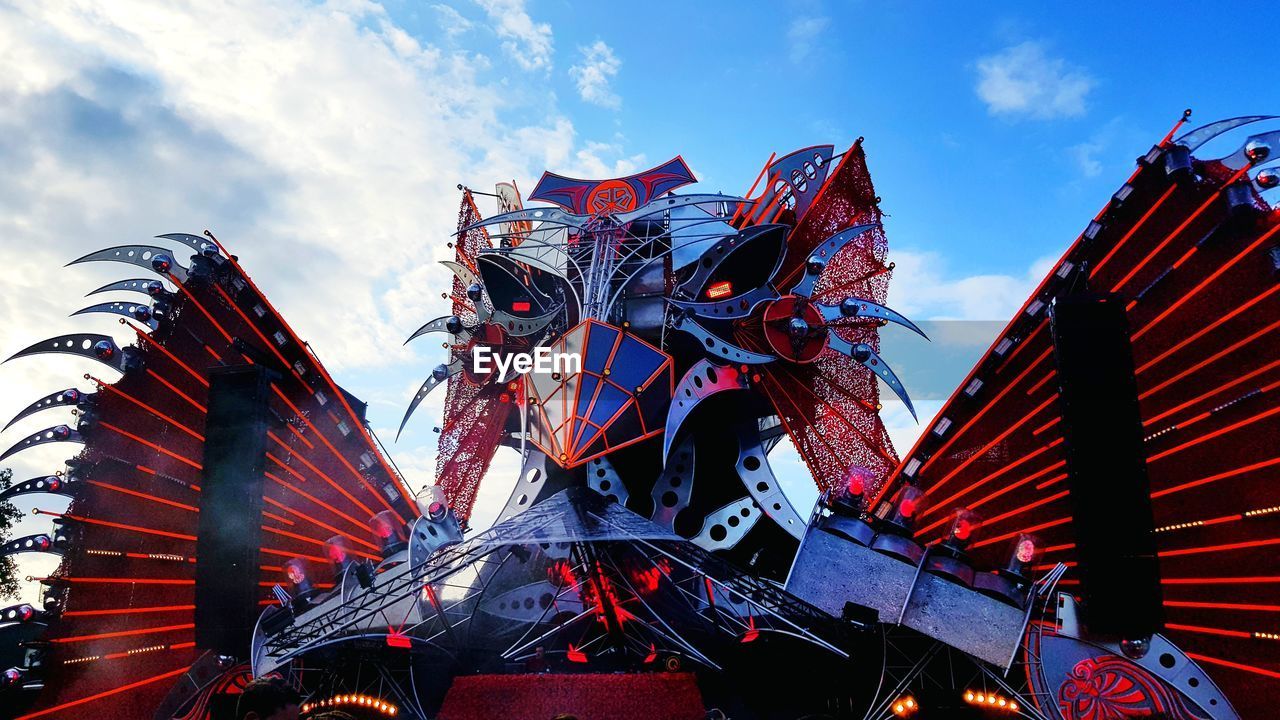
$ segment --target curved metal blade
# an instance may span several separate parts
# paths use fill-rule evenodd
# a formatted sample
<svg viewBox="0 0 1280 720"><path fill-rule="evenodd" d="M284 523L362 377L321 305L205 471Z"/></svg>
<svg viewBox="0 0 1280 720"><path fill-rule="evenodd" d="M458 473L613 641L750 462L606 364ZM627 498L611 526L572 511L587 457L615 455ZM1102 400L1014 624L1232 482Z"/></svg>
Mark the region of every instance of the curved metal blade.
<svg viewBox="0 0 1280 720"><path fill-rule="evenodd" d="M669 303L696 316L714 320L727 319L736 319L749 316L761 303L779 298L778 292L771 286L767 284L740 295L715 302L697 302L668 299Z"/></svg>
<svg viewBox="0 0 1280 720"><path fill-rule="evenodd" d="M735 204L745 202L745 198L721 194L687 194L685 195L670 195L652 201L637 209L615 215L614 220L621 225L644 217L677 207L719 202Z"/></svg>
<svg viewBox="0 0 1280 720"><path fill-rule="evenodd" d="M553 246L540 246L535 242L527 242L513 248L497 248L480 251L479 257L489 254L498 254L515 262L521 263L541 270L566 282L567 278L562 267L547 261L546 257L565 257L565 253L560 248Z"/></svg>
<svg viewBox="0 0 1280 720"><path fill-rule="evenodd" d="M587 474L588 486L603 496L612 498L619 504L625 507L629 499L629 492L616 470L606 456L600 456L590 461Z"/></svg>
<svg viewBox="0 0 1280 720"><path fill-rule="evenodd" d="M206 257L212 254L216 254L220 259L220 252L216 244L204 237L187 233L170 233L156 236L159 239L165 239L185 245L197 253Z"/></svg>
<svg viewBox="0 0 1280 720"><path fill-rule="evenodd" d="M429 321L417 329L405 342L405 344L421 336L432 333L439 332L448 333L448 320L455 316L444 316ZM468 328L464 326L461 332L454 336L455 339L465 335L464 340L469 339L475 328Z"/></svg>
<svg viewBox="0 0 1280 720"><path fill-rule="evenodd" d="M785 248L785 236L788 226L776 224L751 226L741 232L721 239L701 254L696 271L679 287L686 297L700 298L709 279L721 265L738 250L770 234L781 234L780 248ZM785 254L779 251L771 277L775 274Z"/></svg>
<svg viewBox="0 0 1280 720"><path fill-rule="evenodd" d="M455 237L473 229L502 223L519 222L537 222L570 227L581 229L585 228L590 220L587 216L576 215L556 208L546 207L533 207L500 214L487 218L467 226L454 233Z"/></svg>
<svg viewBox="0 0 1280 720"><path fill-rule="evenodd" d="M744 487L760 509L783 530L799 541L803 538L807 524L790 503L771 468L760 434L758 421L753 418L735 423L739 450L735 468Z"/></svg>
<svg viewBox="0 0 1280 720"><path fill-rule="evenodd" d="M1219 163L1232 170L1239 170L1252 164L1247 155L1248 144L1255 142L1262 143L1270 147L1272 155L1280 154L1280 129L1255 135L1249 136L1236 152L1218 159Z"/></svg>
<svg viewBox="0 0 1280 720"><path fill-rule="evenodd" d="M708 552L733 548L738 544L755 525L763 514L752 497L748 496L729 503L706 515L700 532L691 541ZM718 541L713 534L713 530L718 527L724 533ZM737 522L729 522L732 517Z"/></svg>
<svg viewBox="0 0 1280 720"><path fill-rule="evenodd" d="M563 309L563 304L541 315L529 318L519 317L500 310L493 312L490 321L501 326L508 335L519 337L531 335L542 330L553 320L558 316Z"/></svg>
<svg viewBox="0 0 1280 720"><path fill-rule="evenodd" d="M694 439L691 434L675 447L674 454L670 456L664 446L664 466L651 492L653 507L651 521L668 531L675 532L675 519L690 503L695 477L695 448Z"/></svg>
<svg viewBox="0 0 1280 720"><path fill-rule="evenodd" d="M150 279L140 278L122 280L107 284L86 294L86 297L101 293L115 291L124 291L137 292L149 296L147 289L148 284L155 281Z"/></svg>
<svg viewBox="0 0 1280 720"><path fill-rule="evenodd" d="M0 455L0 462L20 451L41 445L59 442L72 442L84 444L85 439L78 431L65 424L50 427L32 434L21 440Z"/></svg>
<svg viewBox="0 0 1280 720"><path fill-rule="evenodd" d="M854 344L840 337L833 332L828 332L828 347L854 359L870 369L886 383L904 403L913 416L918 421L913 405L903 385L894 372L870 346L864 343Z"/></svg>
<svg viewBox="0 0 1280 720"><path fill-rule="evenodd" d="M124 373L124 353L110 336L90 333L77 333L59 336L41 341L26 348L9 357L5 362L21 357L45 353L56 353L76 355L94 360ZM102 341L110 344L109 356L105 358L98 355L93 348Z"/></svg>
<svg viewBox="0 0 1280 720"><path fill-rule="evenodd" d="M0 503L16 496L38 493L56 494L66 496L72 496L70 484L65 478L55 475L50 475L34 478L14 484L0 492Z"/></svg>
<svg viewBox="0 0 1280 720"><path fill-rule="evenodd" d="M0 546L0 557L7 557L29 552L36 552L47 553L60 556L64 555L64 549L54 545L48 533L38 533L33 535L13 539Z"/></svg>
<svg viewBox="0 0 1280 720"><path fill-rule="evenodd" d="M459 263L451 261L441 261L441 264L448 268L462 283L466 287L473 285L480 285L483 290L483 285L478 277L469 269ZM473 301L478 321L482 323L488 320L491 313L482 296L481 300Z"/></svg>
<svg viewBox="0 0 1280 720"><path fill-rule="evenodd" d="M188 269L177 262L170 250L161 247L148 245L124 245L95 251L70 262L68 266L76 264L91 262L120 262L140 267L164 276L153 267L152 260L158 255L162 255L170 259L169 275L184 283L188 277Z"/></svg>
<svg viewBox="0 0 1280 720"><path fill-rule="evenodd" d="M157 329L159 324L151 315L149 305L114 301L115 302L101 303L83 308L72 313L72 316L95 313L116 314L146 325L153 330ZM139 316L138 311L139 307L145 310L145 319Z"/></svg>
<svg viewBox="0 0 1280 720"><path fill-rule="evenodd" d="M23 419L41 411L58 407L79 407L91 393L84 393L76 388L69 388L45 396L28 405L13 417L1 430L7 429L15 423Z"/></svg>
<svg viewBox="0 0 1280 720"><path fill-rule="evenodd" d="M683 423L699 403L710 396L733 390L744 390L748 388L746 376L733 367L717 366L706 359L702 359L693 364L676 386L668 412L663 448L663 460L665 465L670 454L672 445Z"/></svg>
<svg viewBox="0 0 1280 720"><path fill-rule="evenodd" d="M904 316L885 306L860 298L850 298L838 305L830 305L814 302L814 306L826 322L833 323L843 319L862 318L870 317L888 321L898 324L915 332L927 340L928 336L912 322ZM851 307L853 312L848 314L846 307Z"/></svg>
<svg viewBox="0 0 1280 720"><path fill-rule="evenodd" d="M446 366L447 372L444 377L438 379L434 374L425 381L413 398L403 418L396 435L397 441L412 414L431 391L450 377L463 370L463 358L456 358Z"/></svg>
<svg viewBox="0 0 1280 720"><path fill-rule="evenodd" d="M807 258L803 278L791 289L791 294L806 297L810 297L817 282L828 262L851 241L867 231L880 226L879 222L849 227L837 233L821 243ZM816 272L811 271L816 268Z"/></svg>
<svg viewBox="0 0 1280 720"><path fill-rule="evenodd" d="M1217 121L1192 130L1174 140L1174 144L1183 145L1193 152L1200 147L1217 136L1236 128L1248 124L1265 120L1274 119L1278 116L1245 116Z"/></svg>
<svg viewBox="0 0 1280 720"><path fill-rule="evenodd" d="M675 321L673 328L686 332L703 343L704 348L708 354L719 357L734 363L751 364L762 364L774 361L776 356L751 352L735 345L728 343L711 333L691 318L687 317Z"/></svg>

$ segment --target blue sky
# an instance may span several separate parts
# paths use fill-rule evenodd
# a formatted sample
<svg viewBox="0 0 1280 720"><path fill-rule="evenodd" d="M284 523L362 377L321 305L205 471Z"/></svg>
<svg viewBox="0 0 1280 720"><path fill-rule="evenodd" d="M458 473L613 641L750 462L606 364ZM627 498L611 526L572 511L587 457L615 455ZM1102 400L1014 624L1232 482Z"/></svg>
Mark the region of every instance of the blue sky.
<svg viewBox="0 0 1280 720"><path fill-rule="evenodd" d="M572 3L561 0L453 0L447 3L272 0L251 5L131 1L47 3L18 1L0 6L0 168L0 351L6 355L50 334L80 330L119 333L112 318L65 316L86 303L79 294L129 273L120 266L57 268L87 251L169 232L214 229L345 386L370 402L371 420L388 443L414 388L440 359L438 346L400 344L417 325L446 311L438 293L449 278L434 261L449 257L459 181L480 188L515 178L526 191L544 169L577 176L620 176L682 154L710 190L744 192L770 152L865 136L870 167L884 206L895 274L890 303L916 319L1004 320L1147 150L1189 105L1199 121L1277 110L1277 92L1257 78L1258 41L1248 8L1233 5L1231 13L1086 3L1005 8L975 3ZM63 358L0 366L0 416L10 417L34 398L66 386L91 367ZM432 477L439 396L426 403L392 453L414 484ZM785 444L772 462L803 513L812 501L811 486ZM54 471L69 449L55 447L21 453L10 461L19 479ZM503 500L515 460L502 455L480 499L489 508ZM920 427L891 403L885 417L903 451ZM46 412L3 433L3 446L61 419ZM925 422L938 402L917 403ZM951 363L956 382L968 368ZM28 563L37 574L49 560Z"/></svg>

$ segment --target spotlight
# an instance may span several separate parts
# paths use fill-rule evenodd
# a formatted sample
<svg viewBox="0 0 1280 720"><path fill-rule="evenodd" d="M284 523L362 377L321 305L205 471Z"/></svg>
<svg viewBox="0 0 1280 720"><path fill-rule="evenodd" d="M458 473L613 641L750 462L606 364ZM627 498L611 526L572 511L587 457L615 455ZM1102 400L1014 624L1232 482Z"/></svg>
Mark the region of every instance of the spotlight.
<svg viewBox="0 0 1280 720"><path fill-rule="evenodd" d="M369 526L380 545L382 557L385 559L404 550L407 546L404 528L402 524L392 511L386 510L375 515L370 519Z"/></svg>
<svg viewBox="0 0 1280 720"><path fill-rule="evenodd" d="M897 699L891 707L893 714L898 717L907 717L914 714L918 709L918 705L912 696L904 696Z"/></svg>

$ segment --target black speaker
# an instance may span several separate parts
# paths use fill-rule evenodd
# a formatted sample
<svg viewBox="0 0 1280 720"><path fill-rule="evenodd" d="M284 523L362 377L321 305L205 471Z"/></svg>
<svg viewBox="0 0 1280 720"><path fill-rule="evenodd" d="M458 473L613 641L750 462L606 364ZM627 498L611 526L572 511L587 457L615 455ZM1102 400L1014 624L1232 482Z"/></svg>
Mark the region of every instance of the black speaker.
<svg viewBox="0 0 1280 720"><path fill-rule="evenodd" d="M1086 625L1092 633L1119 638L1140 638L1158 632L1164 625L1163 610L1141 420L1124 299L1120 296L1082 293L1059 298L1051 312L1069 490Z"/></svg>
<svg viewBox="0 0 1280 720"><path fill-rule="evenodd" d="M195 615L196 646L223 655L247 658L250 639L261 608L258 604L259 549L261 545L264 471L268 423L269 372L260 366L240 366L211 369L196 554Z"/></svg>

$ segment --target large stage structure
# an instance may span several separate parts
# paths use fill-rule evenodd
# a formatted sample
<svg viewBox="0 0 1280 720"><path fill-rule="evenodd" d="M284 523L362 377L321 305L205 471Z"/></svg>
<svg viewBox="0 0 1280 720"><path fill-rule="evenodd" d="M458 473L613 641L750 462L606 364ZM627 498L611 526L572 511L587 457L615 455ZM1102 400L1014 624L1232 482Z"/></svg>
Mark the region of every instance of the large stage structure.
<svg viewBox="0 0 1280 720"><path fill-rule="evenodd" d="M76 419L24 437L0 457L51 442L84 446L65 466L0 492L70 497L52 532L9 541L3 553L55 552L63 562L43 583L44 603L0 609L0 636L15 664L4 674L1 705L10 717L226 718L250 678L276 675L302 692L304 718L337 708L360 718L466 718L574 712L588 718L700 718L712 707L734 718L1020 717L1067 720L1269 717L1279 697L1280 499L1274 480L1280 374L1280 213L1270 205L1280 131L1251 132L1277 118L1239 117L1178 134L1189 113L1159 142L1075 240L905 455L897 455L880 418L880 383L914 414L907 387L880 353L880 330L889 323L925 335L885 302L892 266L861 139L843 152L824 144L769 158L744 196L678 191L696 181L681 157L624 179L582 180L545 173L525 200L513 182L487 193L461 187L449 315L425 322L408 339L441 342L443 357L408 404L402 431L430 392L445 393L436 478L414 493L365 422L364 403L339 385L214 235L175 234L95 252L73 262L122 262L149 273L94 289L117 296L75 313L114 313L138 340L123 347L107 335L76 333L44 340L14 354L71 353L108 368L34 402L16 417L73 410ZM467 529L478 488L503 445L523 460L513 493L489 530ZM793 507L768 462L782 438L794 445L821 494L814 509ZM526 372L515 359L547 352L580 358L580 363ZM1243 135L1227 155L1203 152Z"/></svg>

